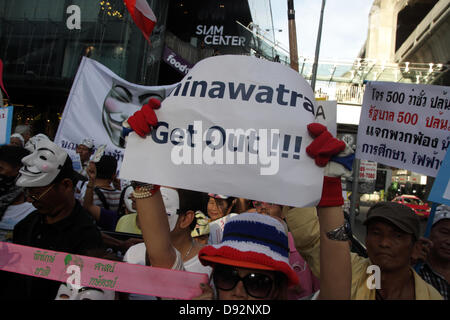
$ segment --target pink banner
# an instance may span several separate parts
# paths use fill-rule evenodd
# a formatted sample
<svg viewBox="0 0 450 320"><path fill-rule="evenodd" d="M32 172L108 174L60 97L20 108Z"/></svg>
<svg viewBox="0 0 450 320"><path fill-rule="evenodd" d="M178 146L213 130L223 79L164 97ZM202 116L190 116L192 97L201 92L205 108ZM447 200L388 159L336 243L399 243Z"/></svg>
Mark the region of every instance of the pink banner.
<svg viewBox="0 0 450 320"><path fill-rule="evenodd" d="M109 290L176 299L191 299L201 294L200 283L209 281L206 274L195 273L143 266L108 260L41 249L4 242L0 242L0 270L64 282L71 276L72 272L67 273L68 266L75 265L79 267L81 277L80 282L81 286L92 287Z"/></svg>

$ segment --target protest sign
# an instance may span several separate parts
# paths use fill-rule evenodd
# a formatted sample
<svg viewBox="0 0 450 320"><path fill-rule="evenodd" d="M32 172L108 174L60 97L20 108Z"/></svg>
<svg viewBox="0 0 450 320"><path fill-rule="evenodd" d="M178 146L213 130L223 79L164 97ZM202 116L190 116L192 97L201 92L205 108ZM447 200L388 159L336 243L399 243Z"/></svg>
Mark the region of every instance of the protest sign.
<svg viewBox="0 0 450 320"><path fill-rule="evenodd" d="M67 253L20 245L0 241L0 270L36 277L68 283L82 287L91 287L100 289L178 299L191 299L201 294L200 283L208 281L206 274L150 267ZM71 282L76 274L70 266L79 266L78 281Z"/></svg>
<svg viewBox="0 0 450 320"><path fill-rule="evenodd" d="M316 104L311 87L297 72L283 65L248 56L224 55L205 59L197 63L163 102L161 108L156 111L159 123L150 136L143 140L132 132L128 138L126 151L120 177L130 180L136 180L192 190L240 197L294 206L314 206L320 200L323 178L323 172L306 153L305 149L312 141L306 125L315 121Z"/></svg>
<svg viewBox="0 0 450 320"><path fill-rule="evenodd" d="M163 100L174 86L141 86L126 81L101 64L88 58L83 57L69 95L54 142L62 147L72 156L75 152L76 146L85 138L93 139L95 149L102 145L106 145L105 154L114 156L118 161L118 169L123 158L124 146L121 140L122 122L139 109L151 98Z"/></svg>
<svg viewBox="0 0 450 320"><path fill-rule="evenodd" d="M365 160L361 160L360 162L359 179L360 181L371 182L376 180L377 170L377 163L372 161Z"/></svg>
<svg viewBox="0 0 450 320"><path fill-rule="evenodd" d="M369 82L366 86L358 131L356 157L360 159L372 160L383 164L412 171L434 177L439 169L450 141L450 100L449 87L439 86L382 82Z"/></svg>
<svg viewBox="0 0 450 320"><path fill-rule="evenodd" d="M439 204L443 204L450 205L450 152L447 152L440 169L433 184L432 188L429 195L428 200Z"/></svg>
<svg viewBox="0 0 450 320"><path fill-rule="evenodd" d="M9 144L10 140L12 122L13 114L13 106L7 106L9 107L4 107L0 108L0 145L2 145Z"/></svg>

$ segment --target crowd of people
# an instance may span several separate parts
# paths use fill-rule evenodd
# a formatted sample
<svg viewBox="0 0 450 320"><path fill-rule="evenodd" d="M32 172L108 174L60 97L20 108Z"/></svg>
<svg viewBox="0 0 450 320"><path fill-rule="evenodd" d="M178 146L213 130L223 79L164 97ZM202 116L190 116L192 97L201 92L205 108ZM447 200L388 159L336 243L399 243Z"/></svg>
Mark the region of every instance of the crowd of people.
<svg viewBox="0 0 450 320"><path fill-rule="evenodd" d="M207 274L209 281L201 284L201 294L195 299L244 300L263 299L276 300L329 299L384 300L392 299L421 300L449 299L450 265L450 206L438 206L429 238L420 237L420 222L412 209L397 203L381 202L371 207L364 223L367 228L367 258L350 251L352 235L342 209L343 204L341 178L346 169L330 165L331 157L349 153L349 146L335 138L322 125L312 124L307 127L313 139L306 152L319 166L326 167L322 195L317 207L297 208L261 201L187 190L135 181L122 181L117 178L118 162L113 156L103 154L98 161L91 161L96 149L90 136L79 142L76 150L81 162L81 169L74 172L71 157L44 134L33 135L28 126L17 126L9 144L0 147L0 240L44 249L121 261L126 263ZM105 291L88 287L77 291L60 282L0 270L2 285L0 297L4 299L110 299L155 300L161 297ZM158 100L149 100L150 107L143 108L128 119L124 125L144 138L151 132L153 123L146 123L147 119L155 119ZM380 269L380 279L371 287L369 267L375 265Z"/></svg>

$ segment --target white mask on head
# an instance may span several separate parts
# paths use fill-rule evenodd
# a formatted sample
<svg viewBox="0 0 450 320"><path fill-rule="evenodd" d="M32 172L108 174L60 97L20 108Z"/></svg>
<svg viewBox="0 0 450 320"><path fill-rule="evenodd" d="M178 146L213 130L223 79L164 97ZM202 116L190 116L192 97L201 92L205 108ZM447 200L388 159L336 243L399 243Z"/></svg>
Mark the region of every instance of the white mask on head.
<svg viewBox="0 0 450 320"><path fill-rule="evenodd" d="M37 134L29 139L27 143L25 144L25 148L32 153L33 152L36 150L36 145L39 141L44 140L50 140L46 135L42 134Z"/></svg>
<svg viewBox="0 0 450 320"><path fill-rule="evenodd" d="M127 210L131 213L135 213L137 212L132 206L132 201L130 198L130 197L134 190L132 186L128 186L124 194L124 202Z"/></svg>
<svg viewBox="0 0 450 320"><path fill-rule="evenodd" d="M21 159L24 166L19 170L19 177L16 183L17 186L24 187L41 187L50 185L59 173L63 166L68 156L64 150L48 139L40 139L35 141L33 153Z"/></svg>
<svg viewBox="0 0 450 320"><path fill-rule="evenodd" d="M177 191L176 190L164 187L160 187L160 192L161 192L169 223L170 231L173 231L177 222L178 218L177 210L179 209L179 196Z"/></svg>
<svg viewBox="0 0 450 320"><path fill-rule="evenodd" d="M78 290L74 288L63 283L60 286L57 294L54 300L115 300L115 291L98 289L97 288L83 287Z"/></svg>

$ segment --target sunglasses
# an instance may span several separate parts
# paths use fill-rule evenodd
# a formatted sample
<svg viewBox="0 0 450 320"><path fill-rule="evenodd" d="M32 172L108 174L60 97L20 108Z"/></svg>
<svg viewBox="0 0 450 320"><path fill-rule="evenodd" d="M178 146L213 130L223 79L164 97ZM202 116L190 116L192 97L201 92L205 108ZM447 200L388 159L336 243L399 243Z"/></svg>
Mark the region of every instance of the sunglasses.
<svg viewBox="0 0 450 320"><path fill-rule="evenodd" d="M242 281L246 292L249 296L260 299L263 299L268 297L272 289L274 281L271 277L265 274L261 273L252 272L243 277L240 277L238 270L232 267L223 265L218 265L214 268L213 277L214 283L217 288L221 290L227 291L231 291L235 288L239 281Z"/></svg>
<svg viewBox="0 0 450 320"><path fill-rule="evenodd" d="M54 186L54 184L52 184L38 196L30 194L29 189L25 189L24 192L25 197L28 198L30 198L34 201L32 202L36 202L42 199Z"/></svg>
<svg viewBox="0 0 450 320"><path fill-rule="evenodd" d="M252 201L254 208L256 208L264 206L268 207L269 206L273 206L277 204L267 202L257 201Z"/></svg>

